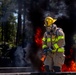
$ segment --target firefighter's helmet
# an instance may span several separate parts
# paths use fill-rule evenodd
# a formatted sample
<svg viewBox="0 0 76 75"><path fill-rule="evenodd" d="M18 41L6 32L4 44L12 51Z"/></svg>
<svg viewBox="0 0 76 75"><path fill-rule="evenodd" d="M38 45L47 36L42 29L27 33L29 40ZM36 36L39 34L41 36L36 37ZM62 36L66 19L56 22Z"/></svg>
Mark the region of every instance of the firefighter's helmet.
<svg viewBox="0 0 76 75"><path fill-rule="evenodd" d="M45 18L45 22L44 26L46 27L50 27L57 19L53 19L52 17L47 17Z"/></svg>

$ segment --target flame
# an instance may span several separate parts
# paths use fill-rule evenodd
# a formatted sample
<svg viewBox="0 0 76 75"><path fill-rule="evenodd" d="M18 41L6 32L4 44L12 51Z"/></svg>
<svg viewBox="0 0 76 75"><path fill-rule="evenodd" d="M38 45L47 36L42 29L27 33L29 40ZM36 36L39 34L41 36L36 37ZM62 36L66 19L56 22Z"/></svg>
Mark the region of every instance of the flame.
<svg viewBox="0 0 76 75"><path fill-rule="evenodd" d="M44 61L46 57L45 55L42 55L41 61L44 62Z"/></svg>
<svg viewBox="0 0 76 75"><path fill-rule="evenodd" d="M41 47L42 45L42 33L41 28L37 28L36 31L35 37L35 41L37 45L37 46Z"/></svg>
<svg viewBox="0 0 76 75"><path fill-rule="evenodd" d="M42 49L42 32L41 28L38 27L36 30L35 39L35 41L38 47ZM42 64L40 68L41 72L45 72L44 63L43 66ZM40 59L43 63L44 61L46 56L42 54L42 58Z"/></svg>
<svg viewBox="0 0 76 75"><path fill-rule="evenodd" d="M62 71L65 72L76 72L76 64L73 60L68 62L71 64L69 66L65 64L62 66Z"/></svg>
<svg viewBox="0 0 76 75"><path fill-rule="evenodd" d="M36 44L40 47L42 46L42 34L41 36L42 33L41 28L37 28L35 36L35 40ZM42 55L42 58L40 59L43 63L44 61L46 56L44 55Z"/></svg>
<svg viewBox="0 0 76 75"><path fill-rule="evenodd" d="M62 67L62 72L76 72L76 62L75 64L74 60L66 61L68 62L68 66L67 64L63 64ZM68 59L72 59L73 50L71 48L70 50L70 54L64 58ZM45 55L42 55L41 61L44 62L44 61L46 57ZM42 70L44 73L45 69L42 65ZM44 69L43 70L43 68L44 68Z"/></svg>
<svg viewBox="0 0 76 75"><path fill-rule="evenodd" d="M76 64L73 59L72 57L73 51L73 49L70 49L70 53L67 57L66 55L66 59L71 59L71 60L66 62L68 62L68 66L67 64L63 64L62 67L62 71L65 72L76 72Z"/></svg>
<svg viewBox="0 0 76 75"><path fill-rule="evenodd" d="M66 63L62 65L62 72L76 72L76 63L73 61L75 60L66 61L68 62L68 66ZM41 47L42 45L42 33L41 28L37 28L36 31L35 37L35 41L38 47ZM72 59L73 49L70 49L70 54L64 58L68 59ZM46 57L45 55L42 55L42 58L40 59L43 63ZM44 72L45 72L45 69L43 64L41 67L41 71Z"/></svg>
<svg viewBox="0 0 76 75"><path fill-rule="evenodd" d="M46 72L45 67L45 65L42 65L41 67L41 71L44 72Z"/></svg>

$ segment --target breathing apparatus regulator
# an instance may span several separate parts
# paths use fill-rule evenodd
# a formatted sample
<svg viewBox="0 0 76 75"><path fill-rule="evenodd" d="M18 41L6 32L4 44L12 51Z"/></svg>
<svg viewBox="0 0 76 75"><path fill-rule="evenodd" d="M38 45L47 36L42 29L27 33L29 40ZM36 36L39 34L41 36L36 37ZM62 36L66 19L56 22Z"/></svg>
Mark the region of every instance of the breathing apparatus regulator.
<svg viewBox="0 0 76 75"><path fill-rule="evenodd" d="M53 19L52 17L46 17L45 20L45 24L44 25L47 29L48 34L50 33L54 33L53 32L56 28L57 26L54 24L57 19ZM49 30L50 27L50 32Z"/></svg>

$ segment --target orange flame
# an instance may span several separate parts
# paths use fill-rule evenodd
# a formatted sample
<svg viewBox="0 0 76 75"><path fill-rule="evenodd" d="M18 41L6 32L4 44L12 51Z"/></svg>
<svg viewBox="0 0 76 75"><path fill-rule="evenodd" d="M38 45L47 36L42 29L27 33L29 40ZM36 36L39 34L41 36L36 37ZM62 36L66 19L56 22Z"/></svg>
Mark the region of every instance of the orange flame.
<svg viewBox="0 0 76 75"><path fill-rule="evenodd" d="M68 67L65 63L62 67L62 71L65 72L76 72L76 63L72 60L71 62L70 60L70 65Z"/></svg>
<svg viewBox="0 0 76 75"><path fill-rule="evenodd" d="M41 48L42 48L42 32L41 28L37 28L35 36L35 41L38 47ZM43 64L40 68L41 71L44 72L45 72L45 69ZM46 56L44 55L42 55L42 58L40 59L43 63L44 61Z"/></svg>
<svg viewBox="0 0 76 75"><path fill-rule="evenodd" d="M46 57L45 55L42 55L41 61L44 62L44 61Z"/></svg>
<svg viewBox="0 0 76 75"><path fill-rule="evenodd" d="M62 69L63 72L76 72L76 64L73 59L72 56L73 52L73 49L70 49L70 54L65 58L69 59L72 59L72 60L69 61L68 64L69 65L63 64Z"/></svg>
<svg viewBox="0 0 76 75"><path fill-rule="evenodd" d="M41 65L41 70L42 72L46 72L44 64L42 67Z"/></svg>
<svg viewBox="0 0 76 75"><path fill-rule="evenodd" d="M76 63L72 60L68 62L68 66L67 64L63 64L62 67L62 72L76 72ZM35 36L35 41L38 47L41 47L42 45L42 33L41 28L37 28ZM72 59L73 50L71 48L70 50L70 54L64 58L70 59L71 58ZM42 55L42 58L40 59L43 63L46 57L45 55ZM44 66L45 65L41 66L41 71L44 72L45 72L45 70Z"/></svg>

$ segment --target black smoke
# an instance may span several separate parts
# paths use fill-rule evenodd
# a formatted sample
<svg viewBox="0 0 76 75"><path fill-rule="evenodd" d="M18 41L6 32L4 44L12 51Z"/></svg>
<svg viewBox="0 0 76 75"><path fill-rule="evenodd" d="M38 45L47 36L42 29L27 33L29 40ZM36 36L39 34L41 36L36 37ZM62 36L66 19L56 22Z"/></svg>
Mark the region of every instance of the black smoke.
<svg viewBox="0 0 76 75"><path fill-rule="evenodd" d="M58 19L56 23L59 27L62 27L64 32L65 32L66 40L66 47L65 45L66 50L65 53L68 54L69 54L69 51L70 47L72 44L71 36L72 34L75 30L75 21L76 23L75 19L76 21L75 15L76 17L75 11L76 13L76 8L75 1L73 0L74 1L69 0L65 1L67 0L60 0L62 1L56 0L28 0L30 1L26 1L26 11L27 15L26 13L27 18L24 20L26 21L25 26L26 24L25 31L26 37L24 41L25 43L25 47L24 47L26 50L23 49L21 45L21 47L19 47L20 49L17 48L16 52L15 53L15 65L18 66L25 66L25 63L27 63L26 59L27 61L28 57L35 68L40 69L40 66L44 63L42 63L37 55L37 53L39 49L36 44L34 38L34 37L36 33L36 30L39 26L44 34L45 29L43 25L44 25L44 18L49 15L50 16L54 18L57 18ZM9 10L6 11L6 14L4 14L3 22L4 20L5 22L8 17L13 6L12 3L9 7ZM30 45L28 49L27 47L30 42L31 46L30 48ZM38 60L40 62L35 62ZM68 25L68 30L67 28ZM21 0L23 1L25 0ZM16 7L15 8L16 10ZM25 50L25 53L24 52Z"/></svg>
<svg viewBox="0 0 76 75"><path fill-rule="evenodd" d="M29 11L29 19L31 20L34 30L34 34L35 33L35 29L36 31L37 27L40 27L44 33L45 29L43 26L44 24L44 18L49 15L50 16L54 18L57 18L57 23L56 21L57 26L62 28L65 34L65 39L66 43L65 48L65 54L68 55L69 55L70 51L70 49L73 43L72 40L72 35L75 31L76 17L76 3L75 5L76 1L75 0L71 1L73 0L66 0L68 1L64 0L40 0L42 1L38 0L36 1L38 2L34 1L33 1ZM32 60L34 59L32 58L31 58Z"/></svg>
<svg viewBox="0 0 76 75"><path fill-rule="evenodd" d="M23 63L25 62L24 58L26 58L22 55L26 55L25 54L28 55L25 57L29 58L30 58L31 61L34 66L37 67L42 64L42 63L38 57L39 56L36 56L37 53L39 49L36 44L34 38L34 37L36 33L36 30L39 26L44 34L45 29L43 25L44 25L44 21L45 17L49 15L50 16L54 18L57 18L58 19L56 23L58 25L56 26L62 27L65 34L66 42L65 50L66 48L65 54L67 55L69 54L69 50L72 45L72 35L76 30L75 28L76 26L75 27L76 21L76 1L74 0L26 0L26 1L24 0L20 0L23 2L25 1L26 5L25 11L26 9L26 13L25 17L28 17L25 20L26 24L25 22L25 32L26 36L24 41L25 43L25 47L23 47L27 49L27 51L25 50L26 53L24 54L24 50L23 49L21 45L21 50L23 51L20 51L20 48L18 51L18 47L15 53L15 58L17 58L17 60L15 61L20 62L18 61L22 62L18 64L22 66L26 65ZM5 11L4 15L3 16L0 21L6 21L11 13L12 12L17 9L17 5L14 3L18 3L16 2L13 0L11 0L13 1L6 5L10 8L8 9L5 8L7 7L3 7L3 11ZM27 48L27 47L30 42L31 48L29 45L30 49ZM38 58L39 62L38 63L34 61L37 61ZM16 62L17 66L18 66L18 65ZM28 51L30 52L27 52Z"/></svg>

